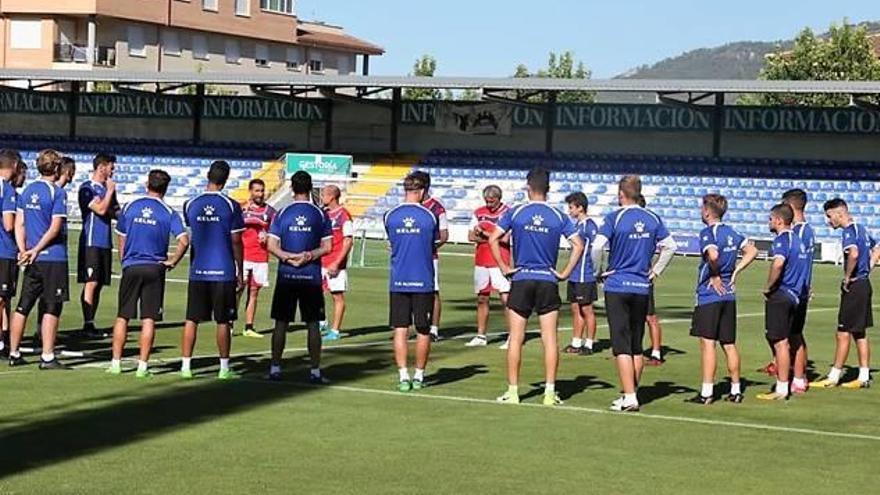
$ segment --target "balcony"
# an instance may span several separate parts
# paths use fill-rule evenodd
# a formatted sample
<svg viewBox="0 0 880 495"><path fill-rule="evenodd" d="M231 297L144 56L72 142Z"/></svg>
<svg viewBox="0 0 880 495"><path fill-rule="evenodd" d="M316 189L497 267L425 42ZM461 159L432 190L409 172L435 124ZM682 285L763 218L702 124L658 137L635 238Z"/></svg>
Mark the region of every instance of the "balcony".
<svg viewBox="0 0 880 495"><path fill-rule="evenodd" d="M77 44L59 43L54 46L53 62L60 63L67 63L86 64L88 59L88 46ZM115 47L102 46L95 48L94 61L94 66L112 67L116 67L116 51Z"/></svg>

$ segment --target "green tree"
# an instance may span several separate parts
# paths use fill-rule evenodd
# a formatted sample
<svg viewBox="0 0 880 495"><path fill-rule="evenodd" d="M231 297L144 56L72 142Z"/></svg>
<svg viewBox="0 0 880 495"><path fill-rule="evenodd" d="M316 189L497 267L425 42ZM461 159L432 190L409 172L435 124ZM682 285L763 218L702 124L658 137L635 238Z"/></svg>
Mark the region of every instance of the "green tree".
<svg viewBox="0 0 880 495"><path fill-rule="evenodd" d="M759 78L763 80L789 80L808 81L812 80L841 81L858 81L877 80L880 76L880 64L869 40L867 30L864 26L858 27L850 25L845 18L841 24L832 24L826 38L818 37L808 28L804 29L795 40L793 49L789 51L779 51L767 57ZM821 106L838 107L850 104L850 95L816 94L766 94L741 98L740 103L770 105Z"/></svg>
<svg viewBox="0 0 880 495"><path fill-rule="evenodd" d="M437 68L437 62L435 58L426 54L417 60L413 67L413 72L409 75L420 77L433 77ZM441 90L429 88L405 88L403 95L403 99L410 100L440 100L442 95Z"/></svg>
<svg viewBox="0 0 880 495"><path fill-rule="evenodd" d="M573 52L567 51L560 54L550 53L547 67L539 70L535 73L531 73L526 65L521 64L517 66L513 77L518 78L532 77L543 78L574 79L589 80L592 74L582 61L576 61ZM591 103L595 101L595 93L590 91L561 91L557 97L557 101L563 103ZM530 102L539 103L547 101L546 94L528 95L524 92L518 91L516 97Z"/></svg>

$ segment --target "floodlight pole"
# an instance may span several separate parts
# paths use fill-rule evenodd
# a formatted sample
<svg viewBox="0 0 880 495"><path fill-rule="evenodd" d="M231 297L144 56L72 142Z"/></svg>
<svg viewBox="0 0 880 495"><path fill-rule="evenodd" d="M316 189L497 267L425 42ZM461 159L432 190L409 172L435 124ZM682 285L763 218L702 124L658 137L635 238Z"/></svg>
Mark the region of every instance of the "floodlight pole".
<svg viewBox="0 0 880 495"><path fill-rule="evenodd" d="M554 146L554 134L556 121L557 101L558 93L555 91L551 91L546 94L548 95L544 118L545 130L545 147L544 151L547 153L552 153Z"/></svg>

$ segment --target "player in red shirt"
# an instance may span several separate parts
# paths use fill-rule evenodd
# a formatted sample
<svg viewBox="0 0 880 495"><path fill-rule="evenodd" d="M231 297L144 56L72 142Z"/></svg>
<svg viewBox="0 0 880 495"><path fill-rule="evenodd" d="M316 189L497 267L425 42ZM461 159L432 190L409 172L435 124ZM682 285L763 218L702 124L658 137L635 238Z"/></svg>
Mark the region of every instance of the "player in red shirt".
<svg viewBox="0 0 880 495"><path fill-rule="evenodd" d="M423 206L431 211L437 220L440 232L440 237L435 245L434 256L435 288L435 295L433 312L432 317L432 325L430 331L431 339L435 342L440 340L439 331L441 312L441 303L439 277L439 248L443 246L448 240L449 236L447 215L445 207L440 200L432 196L427 195L426 191L426 196L422 203ZM412 174L422 177L429 191L431 179L429 173L422 171L417 171Z"/></svg>
<svg viewBox="0 0 880 495"><path fill-rule="evenodd" d="M325 291L331 294L334 305L334 312L332 324L328 329L326 321L321 323L325 341L339 340L345 311L345 293L348 289L347 260L353 245L354 225L350 214L339 202L341 194L339 187L332 185L326 185L321 192L321 200L332 224L332 243L331 252L322 258L322 272Z"/></svg>
<svg viewBox="0 0 880 495"><path fill-rule="evenodd" d="M497 185L490 185L483 189L483 197L485 205L475 210L468 234L469 241L476 243L475 253L474 284L474 290L477 297L477 335L465 345L469 347L487 346L487 330L490 308L490 297L493 290L498 292L505 309L506 316L507 298L510 288L510 282L504 275L493 258L487 241L489 236L502 216L509 210L508 206L502 202L502 190ZM501 243L502 258L510 264L510 256L509 235Z"/></svg>
<svg viewBox="0 0 880 495"><path fill-rule="evenodd" d="M263 338L263 335L255 331L254 322L260 289L269 286L269 255L267 247L267 236L270 224L275 218L276 210L265 203L265 183L260 179L254 179L249 182L250 199L243 209L245 230L242 235L242 239L244 247L244 279L247 283L246 326L243 335L248 337ZM240 298L244 290L238 294Z"/></svg>

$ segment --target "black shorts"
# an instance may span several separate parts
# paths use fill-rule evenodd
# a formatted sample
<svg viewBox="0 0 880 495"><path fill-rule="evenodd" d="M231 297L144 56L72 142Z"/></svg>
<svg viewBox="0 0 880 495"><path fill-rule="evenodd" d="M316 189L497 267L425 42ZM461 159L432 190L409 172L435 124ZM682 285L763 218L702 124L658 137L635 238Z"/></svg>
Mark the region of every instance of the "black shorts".
<svg viewBox="0 0 880 495"><path fill-rule="evenodd" d="M693 314L690 335L710 340L717 341L723 345L736 343L737 316L736 301L721 301L713 303L696 306Z"/></svg>
<svg viewBox="0 0 880 495"><path fill-rule="evenodd" d="M872 297L872 287L869 279L861 279L850 283L849 292L841 292L840 307L838 317L838 331L856 334L864 334L866 329L873 326Z"/></svg>
<svg viewBox="0 0 880 495"><path fill-rule="evenodd" d="M304 323L312 323L321 321L325 319L325 306L322 285L302 284L283 282L279 280L275 285L271 309L271 318L278 321L290 322L295 320L298 306L300 317L300 321Z"/></svg>
<svg viewBox="0 0 880 495"><path fill-rule="evenodd" d="M190 281L188 285L188 296L186 314L186 319L198 323L212 320L219 324L229 323L237 319L237 310L236 283L232 281Z"/></svg>
<svg viewBox="0 0 880 495"><path fill-rule="evenodd" d="M19 271L17 261L12 259L0 259L0 298L10 300L16 295Z"/></svg>
<svg viewBox="0 0 880 495"><path fill-rule="evenodd" d="M807 317L809 302L809 294L801 297L799 304L795 307L795 312L791 330L791 335L802 335L804 331Z"/></svg>
<svg viewBox="0 0 880 495"><path fill-rule="evenodd" d="M774 342L789 338L794 323L797 304L789 297L782 292L778 290L771 294L765 303L765 324L766 336L769 341Z"/></svg>
<svg viewBox="0 0 880 495"><path fill-rule="evenodd" d="M598 291L596 282L576 283L578 282L569 282L567 285L567 299L569 303L581 305L581 306L590 305L598 300Z"/></svg>
<svg viewBox="0 0 880 495"><path fill-rule="evenodd" d="M561 305L561 300L559 295L558 284L554 282L535 280L522 280L512 282L507 307L522 317L527 319L534 311L540 316L554 311L558 311Z"/></svg>
<svg viewBox="0 0 880 495"><path fill-rule="evenodd" d="M644 350L642 345L645 329L649 297L648 295L625 293L617 293L605 292L605 308L609 325L613 355L641 355Z"/></svg>
<svg viewBox="0 0 880 495"><path fill-rule="evenodd" d="M407 328L412 324L418 333L423 334L429 333L432 322L435 295L433 292L427 293L417 293L391 292L389 299L389 326L392 328Z"/></svg>
<svg viewBox="0 0 880 495"><path fill-rule="evenodd" d="M646 316L656 316L655 301L654 292L654 288L653 283L650 287L648 297L648 302Z"/></svg>
<svg viewBox="0 0 880 495"><path fill-rule="evenodd" d="M69 300L69 283L68 266L66 261L37 261L25 268L21 294L15 311L27 316L35 304L40 301L42 306L50 309L49 313L59 316L62 304Z"/></svg>
<svg viewBox="0 0 880 495"><path fill-rule="evenodd" d="M163 309L166 269L164 265L156 264L142 264L128 267L123 270L118 295L118 317L128 319L140 318L162 321L163 317Z"/></svg>
<svg viewBox="0 0 880 495"><path fill-rule="evenodd" d="M78 254L77 283L93 282L97 282L102 285L108 286L111 282L112 251L109 249L93 247L85 247L80 249Z"/></svg>

